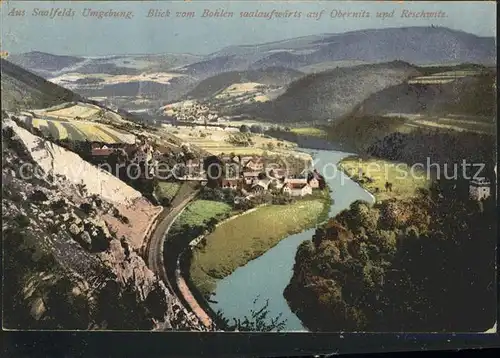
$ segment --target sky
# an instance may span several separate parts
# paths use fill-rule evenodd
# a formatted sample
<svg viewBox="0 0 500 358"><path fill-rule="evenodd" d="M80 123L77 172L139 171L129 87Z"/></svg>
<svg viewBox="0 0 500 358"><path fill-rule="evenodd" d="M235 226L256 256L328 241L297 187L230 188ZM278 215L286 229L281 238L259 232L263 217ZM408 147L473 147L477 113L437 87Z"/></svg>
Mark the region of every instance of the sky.
<svg viewBox="0 0 500 358"><path fill-rule="evenodd" d="M32 1L3 0L1 6L1 49L10 53L40 51L62 55L98 56L103 55L152 53L181 53L208 54L230 45L255 44L302 36L326 33L339 33L353 30L392 27L438 25L483 36L496 36L496 3L486 1L464 2L358 1L208 1L204 0L178 1ZM240 18L240 11L301 11L301 19L292 18L284 19ZM133 19L102 19L83 17L82 12L86 7L95 10L133 11ZM149 9L170 10L172 15L179 11L195 11L195 18L147 18ZM444 11L447 17L438 19L403 18L399 15L403 9L414 11ZM33 15L34 10L51 8L73 9L75 15L71 17L58 17L53 19ZM343 12L364 10L371 13L370 18L333 18L329 15L334 10ZM211 11L222 9L234 12L234 18L205 18L200 16L206 8ZM383 19L374 16L377 11L390 12L395 9L395 17ZM320 19L307 18L305 14L326 10ZM13 9L25 10L25 16L7 16Z"/></svg>

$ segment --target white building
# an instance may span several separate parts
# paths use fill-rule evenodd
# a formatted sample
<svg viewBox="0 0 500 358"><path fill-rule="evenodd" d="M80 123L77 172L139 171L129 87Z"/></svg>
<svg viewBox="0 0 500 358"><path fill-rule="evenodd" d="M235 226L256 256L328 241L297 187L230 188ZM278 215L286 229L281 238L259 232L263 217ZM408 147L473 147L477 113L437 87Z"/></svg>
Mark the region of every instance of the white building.
<svg viewBox="0 0 500 358"><path fill-rule="evenodd" d="M283 187L282 189L283 193L293 196L297 196L302 197L306 195L310 195L312 194L312 190L311 186L306 183L307 184L294 184L286 183Z"/></svg>
<svg viewBox="0 0 500 358"><path fill-rule="evenodd" d="M490 182L484 178L477 178L479 179L474 179L470 181L469 188L469 194L472 199L477 200L482 200L488 198L491 194Z"/></svg>

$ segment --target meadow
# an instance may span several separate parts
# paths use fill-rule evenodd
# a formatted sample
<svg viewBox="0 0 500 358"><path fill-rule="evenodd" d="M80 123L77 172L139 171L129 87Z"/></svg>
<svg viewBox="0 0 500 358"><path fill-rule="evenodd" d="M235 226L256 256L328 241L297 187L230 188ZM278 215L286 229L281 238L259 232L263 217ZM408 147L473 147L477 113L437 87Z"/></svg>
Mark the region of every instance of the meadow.
<svg viewBox="0 0 500 358"><path fill-rule="evenodd" d="M377 201L380 201L395 198L402 199L411 197L415 195L418 188L428 188L430 181L426 173L423 169L416 167L411 167L404 163L396 163L379 159L362 159L358 157L352 156L344 159L339 163L339 168L347 174L352 179L357 182L374 195ZM392 191L386 191L385 186L386 182L392 183Z"/></svg>
<svg viewBox="0 0 500 358"><path fill-rule="evenodd" d="M203 226L208 223L212 219L216 219L218 220L223 219L229 215L232 210L231 206L225 203L221 202L206 200L196 200L187 206L186 208L172 226L172 230L175 232L180 232L185 225L192 227L198 227Z"/></svg>
<svg viewBox="0 0 500 358"><path fill-rule="evenodd" d="M324 138L328 137L327 136L327 132L321 129L312 127L298 127L296 128L291 128L291 132L300 135L314 136Z"/></svg>
<svg viewBox="0 0 500 358"><path fill-rule="evenodd" d="M176 182L158 182L158 183L155 189L155 193L158 199L161 201L166 200L164 201L170 202L172 201L178 192L181 186L181 184Z"/></svg>
<svg viewBox="0 0 500 358"><path fill-rule="evenodd" d="M289 235L303 231L316 225L323 215L325 202L321 199L309 200L303 199L289 205L274 205L264 206L228 221L217 227L214 232L206 237L206 246L194 248L190 271L190 277L201 293L207 296L215 289L216 280L226 277L239 267L258 257L277 244L281 240Z"/></svg>

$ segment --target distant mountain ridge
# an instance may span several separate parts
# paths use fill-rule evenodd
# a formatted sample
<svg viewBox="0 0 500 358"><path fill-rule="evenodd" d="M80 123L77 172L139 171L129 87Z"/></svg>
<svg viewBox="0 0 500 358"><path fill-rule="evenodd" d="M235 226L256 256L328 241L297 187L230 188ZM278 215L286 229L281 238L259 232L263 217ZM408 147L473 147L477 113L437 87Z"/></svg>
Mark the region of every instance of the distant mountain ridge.
<svg viewBox="0 0 500 358"><path fill-rule="evenodd" d="M361 61L371 63L399 60L418 65L468 62L491 65L496 63L496 37L483 37L457 30L436 26L416 26L410 27L356 30L343 33L312 35L253 45L235 45L227 47L206 56L197 56L184 54L154 55L115 55L106 60L119 59L134 59L162 61L178 58L171 63L179 63L178 67L170 67L171 70L194 76L203 79L224 72L273 67L286 67L296 69L321 63L336 61ZM87 59L74 56L57 56L36 51L11 57L12 62L28 69L50 71L57 71L69 66L77 64Z"/></svg>
<svg viewBox="0 0 500 358"><path fill-rule="evenodd" d="M310 36L263 44L244 46L231 46L211 55L214 60L221 56L231 56L255 58L252 68L272 66L282 66L294 68L329 61L353 60L369 62L385 62L395 60L400 60L420 65L427 64L471 62L485 64L496 64L496 42L494 37L482 37L472 34L443 27L403 27L401 28L367 29L335 34L326 34L315 36Z"/></svg>

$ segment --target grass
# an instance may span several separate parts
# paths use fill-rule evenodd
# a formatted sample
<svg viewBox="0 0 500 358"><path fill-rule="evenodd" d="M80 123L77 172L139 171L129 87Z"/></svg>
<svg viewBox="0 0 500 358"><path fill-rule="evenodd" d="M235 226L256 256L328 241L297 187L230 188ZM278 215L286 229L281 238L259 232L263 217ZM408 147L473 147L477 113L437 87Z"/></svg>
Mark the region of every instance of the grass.
<svg viewBox="0 0 500 358"><path fill-rule="evenodd" d="M321 129L312 127L303 127L301 128L293 128L292 127L291 132L301 135L315 136L320 137L325 137L327 136L327 132Z"/></svg>
<svg viewBox="0 0 500 358"><path fill-rule="evenodd" d="M188 206L175 222L172 228L175 231L179 231L185 224L191 227L202 226L207 223L210 219L215 218L219 220L228 216L232 210L231 206L226 203L206 200L196 200Z"/></svg>
<svg viewBox="0 0 500 358"><path fill-rule="evenodd" d="M462 132L473 132L478 133L493 134L496 132L496 128L495 123L487 123L475 121L460 120L448 118L440 118L436 120L424 120L426 119L410 121L408 124L415 124L422 128L429 127L445 129Z"/></svg>
<svg viewBox="0 0 500 358"><path fill-rule="evenodd" d="M214 291L216 279L220 279L229 275L239 267L258 257L271 248L284 238L290 235L315 226L319 222L324 211L324 200L320 199L311 200L300 200L290 205L273 205L261 207L254 211L228 221L217 227L215 231L206 238L206 246L194 249L190 270L191 279L203 295L207 296Z"/></svg>
<svg viewBox="0 0 500 358"><path fill-rule="evenodd" d="M359 183L366 189L373 194L378 201L394 198L402 199L414 196L417 188L427 188L429 184L426 174L423 170L417 167L412 168L403 163L395 163L379 159L363 159L356 157L349 157L342 160L339 164L340 168L351 178ZM392 191L386 192L385 187L386 180L393 184Z"/></svg>
<svg viewBox="0 0 500 358"><path fill-rule="evenodd" d="M169 201L169 202L175 197L179 190L181 185L180 183L164 182L159 182L156 188L155 187L155 192L159 199L165 199Z"/></svg>

